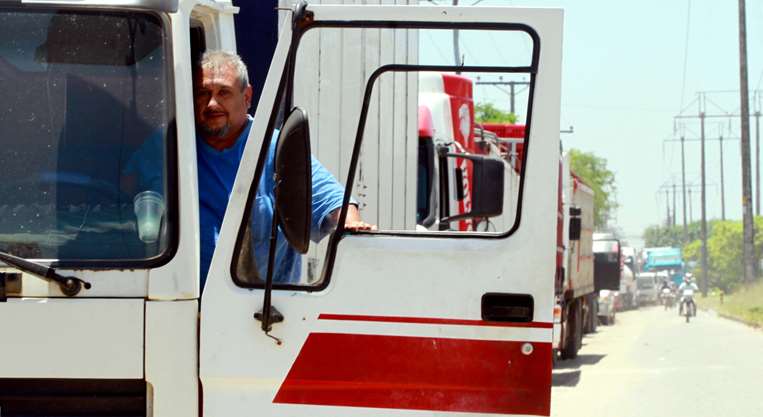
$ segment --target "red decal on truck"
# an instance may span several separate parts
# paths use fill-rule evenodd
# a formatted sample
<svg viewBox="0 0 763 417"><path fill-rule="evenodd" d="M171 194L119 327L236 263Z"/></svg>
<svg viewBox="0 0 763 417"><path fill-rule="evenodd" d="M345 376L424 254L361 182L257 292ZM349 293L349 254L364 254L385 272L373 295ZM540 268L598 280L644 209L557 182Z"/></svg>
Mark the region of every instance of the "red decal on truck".
<svg viewBox="0 0 763 417"><path fill-rule="evenodd" d="M551 358L551 343L531 343L532 349L523 342L327 333L311 333L305 343L273 401L279 403L463 412L539 415L550 415Z"/></svg>
<svg viewBox="0 0 763 417"><path fill-rule="evenodd" d="M354 315L336 314L324 314L319 315L318 320L325 320L356 321L380 322L403 323L450 325L484 326L499 327L536 328L553 328L553 323L547 322L504 322L462 319L431 318L421 317L385 316Z"/></svg>

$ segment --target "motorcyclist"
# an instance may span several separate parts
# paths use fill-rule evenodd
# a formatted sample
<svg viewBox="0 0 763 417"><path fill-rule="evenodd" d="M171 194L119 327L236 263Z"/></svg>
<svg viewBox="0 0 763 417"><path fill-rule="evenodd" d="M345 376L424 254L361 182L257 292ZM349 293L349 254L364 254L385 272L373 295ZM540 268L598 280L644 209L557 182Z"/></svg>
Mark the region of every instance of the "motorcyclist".
<svg viewBox="0 0 763 417"><path fill-rule="evenodd" d="M660 300L666 310L673 306L674 296L673 289L674 291L672 280L671 282L668 278L664 278L660 286L659 293Z"/></svg>
<svg viewBox="0 0 763 417"><path fill-rule="evenodd" d="M684 279L678 289L678 293L681 294L681 297L679 305L679 315L682 315L683 307L685 303L690 306L694 316L696 313L696 304L694 303L693 296L694 292L699 290L696 284L693 282L691 273L687 273L684 277Z"/></svg>

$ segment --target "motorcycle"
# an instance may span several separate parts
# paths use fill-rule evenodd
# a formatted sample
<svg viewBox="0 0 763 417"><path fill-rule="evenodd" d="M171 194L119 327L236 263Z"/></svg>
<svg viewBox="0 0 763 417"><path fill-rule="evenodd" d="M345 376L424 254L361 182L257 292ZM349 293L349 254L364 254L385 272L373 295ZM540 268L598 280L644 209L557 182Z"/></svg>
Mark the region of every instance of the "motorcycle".
<svg viewBox="0 0 763 417"><path fill-rule="evenodd" d="M672 308L674 304L675 296L672 290L668 288L664 288L661 292L660 297L665 310Z"/></svg>
<svg viewBox="0 0 763 417"><path fill-rule="evenodd" d="M684 315L687 323L690 321L690 317L696 316L696 305L693 299L694 291L692 288L685 288L682 292L681 301L679 309L679 315Z"/></svg>

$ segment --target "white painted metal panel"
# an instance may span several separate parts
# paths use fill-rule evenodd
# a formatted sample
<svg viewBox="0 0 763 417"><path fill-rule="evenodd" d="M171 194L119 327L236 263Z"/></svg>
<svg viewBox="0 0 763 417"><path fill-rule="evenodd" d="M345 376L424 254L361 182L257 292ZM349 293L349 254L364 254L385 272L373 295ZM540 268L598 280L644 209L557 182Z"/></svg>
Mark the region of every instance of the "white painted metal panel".
<svg viewBox="0 0 763 417"><path fill-rule="evenodd" d="M143 347L144 301L140 299L10 299L0 305L0 321L2 325L0 344L0 378L81 378L104 379L143 379Z"/></svg>
<svg viewBox="0 0 763 417"><path fill-rule="evenodd" d="M393 147L394 135L394 74L388 73L379 77L376 83L378 87L380 99L377 116L379 120L378 147L378 157L379 163L376 175L376 181L378 185L379 217L378 227L382 230L391 229L394 223L393 214L394 200L395 196L393 182L394 172L393 159L394 151ZM380 66L392 62L394 58L394 45L395 39L394 30L382 28L380 45L388 46L380 49Z"/></svg>
<svg viewBox="0 0 763 417"><path fill-rule="evenodd" d="M143 298L147 293L148 270L101 270L97 271L91 270L66 270L62 268L56 268L57 272L65 276L74 276L92 284L91 289L81 291L76 298L93 297L110 297ZM15 297L39 298L52 297L65 297L57 283L45 280L30 274L22 273L21 293L17 292L15 287L9 295ZM0 272L18 272L17 270L7 267L1 267Z"/></svg>
<svg viewBox="0 0 763 417"><path fill-rule="evenodd" d="M307 32L302 39L298 51L294 105L307 109L311 124L312 153L342 184L346 184L350 160L357 130L358 118L368 77L381 65L391 63L415 63L418 57L409 46L419 44L415 32L372 29L338 29L320 28ZM364 132L364 143L352 190L364 220L373 224L386 225L386 229L413 229L415 225L416 195L415 189L417 119L404 117L417 107L417 80L409 81L413 77L401 74L384 76L374 90L368 123ZM309 281L318 280L322 268L318 265L325 259L327 240L312 245L303 264L303 276L307 276ZM403 146L395 144L394 137L406 135L410 138ZM360 4L348 0L324 2L334 4ZM292 2L282 1L281 6L288 6ZM404 4L409 0L398 0Z"/></svg>
<svg viewBox="0 0 763 417"><path fill-rule="evenodd" d="M361 213L365 220L379 225L380 197L378 190L379 151L379 136L380 122L379 117L370 117L367 121L366 128L359 166L353 191L360 204ZM364 60L365 64L363 79L368 79L371 75L380 65L380 49L365 48ZM381 31L377 29L366 29L364 33L364 43L375 44L381 44ZM380 88L374 89L370 99L369 114L378 115L380 100Z"/></svg>
<svg viewBox="0 0 763 417"><path fill-rule="evenodd" d="M196 300L172 301L147 302L145 310L146 319L145 344L145 377L150 386L149 406L153 411L153 415L159 417L195 417L198 413L198 335L197 331L198 321L198 304Z"/></svg>
<svg viewBox="0 0 763 417"><path fill-rule="evenodd" d="M418 59L418 39L416 31L402 31L371 29L315 29L318 34L307 32L299 51L297 71L301 80L295 87L295 104L307 108L313 122L311 129L314 156L344 184L347 177L347 170L355 137L362 96L368 78L380 65L392 63L415 63ZM358 200L363 218L386 229L413 229L415 225L416 119L402 117L417 106L417 81L413 76L399 75L383 76L376 86L372 103L379 103L383 108L370 107L369 120L364 133L364 145L352 195ZM315 4L361 4L352 0L311 2ZM403 147L392 139L396 136L408 135L410 139ZM382 0L382 4L408 4L417 2L406 0ZM315 249L310 251L310 256L322 259L323 250ZM289 7L293 2L281 0L281 7Z"/></svg>
<svg viewBox="0 0 763 417"><path fill-rule="evenodd" d="M408 116L412 114L417 125L417 111L415 106L412 110L408 108L409 101L406 92L415 96L419 95L417 89L410 91L407 84L408 78L406 73L394 73L393 90L394 94L393 115L393 137L391 141L393 147L392 172L393 205L392 210L393 221L392 228L400 230L405 229L406 205L406 194L407 177L411 175L416 176L416 164L410 165L408 155L411 154L415 155L417 150L417 136L407 137ZM395 47L394 58L394 63L405 63L408 58L407 50L408 42L408 30L395 30L394 35L395 39L394 43Z"/></svg>
<svg viewBox="0 0 763 417"><path fill-rule="evenodd" d="M406 115L416 114L416 117L408 117L405 122L405 136L407 140L406 157L406 162L405 164L407 172L405 179L405 192L404 217L403 228L407 230L414 230L417 223L416 219L417 205L418 159L418 116L417 112L418 106L418 74L414 72L406 74L407 103L405 105L407 110ZM418 31L414 30L408 30L407 43L407 63L417 63L419 55L419 40ZM416 112L411 110L416 108Z"/></svg>

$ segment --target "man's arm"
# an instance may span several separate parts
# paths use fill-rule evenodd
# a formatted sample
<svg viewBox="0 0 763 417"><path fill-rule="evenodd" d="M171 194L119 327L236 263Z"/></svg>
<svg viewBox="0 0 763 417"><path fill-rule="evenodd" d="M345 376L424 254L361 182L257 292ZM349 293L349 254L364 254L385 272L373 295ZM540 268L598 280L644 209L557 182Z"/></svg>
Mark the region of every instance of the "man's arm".
<svg viewBox="0 0 763 417"><path fill-rule="evenodd" d="M363 222L356 204L349 204L347 216L345 220L345 229L356 231L370 231L377 230L377 226ZM341 208L337 208L328 215L325 220L326 225L331 230L335 229L338 223L341 210Z"/></svg>

